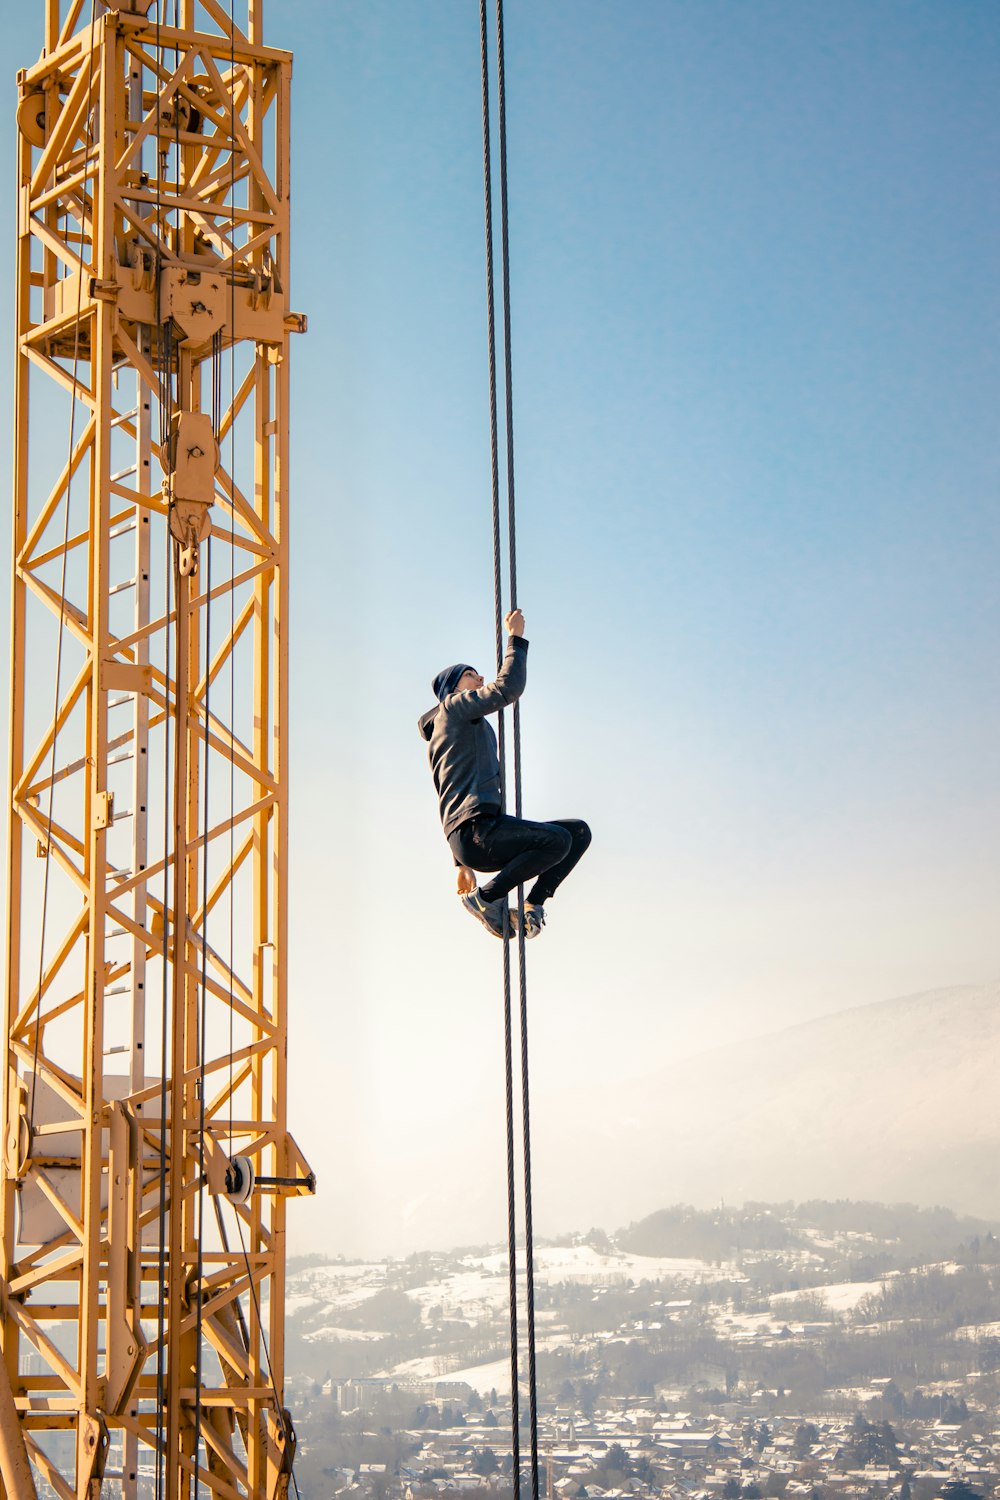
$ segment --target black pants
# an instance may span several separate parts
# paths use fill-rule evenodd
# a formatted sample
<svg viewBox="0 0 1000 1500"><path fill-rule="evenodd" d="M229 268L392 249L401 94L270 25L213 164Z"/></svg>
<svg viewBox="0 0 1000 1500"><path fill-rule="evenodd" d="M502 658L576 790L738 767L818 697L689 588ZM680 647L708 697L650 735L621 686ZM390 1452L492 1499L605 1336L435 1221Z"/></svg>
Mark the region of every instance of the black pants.
<svg viewBox="0 0 1000 1500"><path fill-rule="evenodd" d="M546 901L575 866L592 841L588 824L580 820L564 819L541 823L501 814L485 814L464 822L448 838L449 845L460 863L480 872L498 871L494 878L480 888L484 900L492 901L505 896L518 885L538 876L525 900L538 906Z"/></svg>

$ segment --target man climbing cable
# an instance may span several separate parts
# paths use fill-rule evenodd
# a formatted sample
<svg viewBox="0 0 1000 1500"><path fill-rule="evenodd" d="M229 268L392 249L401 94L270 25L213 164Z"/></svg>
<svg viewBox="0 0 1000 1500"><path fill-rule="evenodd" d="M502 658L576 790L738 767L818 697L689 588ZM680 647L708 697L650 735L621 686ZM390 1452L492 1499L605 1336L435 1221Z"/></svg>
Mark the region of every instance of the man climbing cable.
<svg viewBox="0 0 1000 1500"><path fill-rule="evenodd" d="M488 684L474 668L461 662L439 671L432 685L439 704L420 718L417 725L429 748L429 760L438 797L443 830L458 867L458 892L466 909L497 936L502 938L507 895L518 885L535 879L524 903L524 937L535 938L545 925L545 904L585 852L591 841L590 829L583 820L565 819L542 823L506 815L501 810L501 782L496 736L484 717L512 704L525 689L528 641L523 637L524 619L520 608L508 612L504 621L509 634L505 656L495 681ZM487 884L477 887L474 872L498 872ZM510 931L517 931L517 911L510 912Z"/></svg>

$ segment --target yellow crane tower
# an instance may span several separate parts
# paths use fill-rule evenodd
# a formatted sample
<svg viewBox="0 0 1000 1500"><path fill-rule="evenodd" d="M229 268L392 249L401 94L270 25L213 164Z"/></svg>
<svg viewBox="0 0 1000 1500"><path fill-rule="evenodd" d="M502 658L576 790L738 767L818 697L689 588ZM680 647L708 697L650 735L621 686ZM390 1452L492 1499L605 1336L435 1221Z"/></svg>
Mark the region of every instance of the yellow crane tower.
<svg viewBox="0 0 1000 1500"><path fill-rule="evenodd" d="M289 102L292 56L263 44L262 0L246 0L237 25L229 0L43 0L44 51L18 78L16 357L6 1022L0 1215L0 1497L94 1500L101 1496L270 1500L288 1494L295 1435L284 1402L285 1203L315 1183L286 1126L286 925L288 749L288 338L306 322L289 308Z"/></svg>

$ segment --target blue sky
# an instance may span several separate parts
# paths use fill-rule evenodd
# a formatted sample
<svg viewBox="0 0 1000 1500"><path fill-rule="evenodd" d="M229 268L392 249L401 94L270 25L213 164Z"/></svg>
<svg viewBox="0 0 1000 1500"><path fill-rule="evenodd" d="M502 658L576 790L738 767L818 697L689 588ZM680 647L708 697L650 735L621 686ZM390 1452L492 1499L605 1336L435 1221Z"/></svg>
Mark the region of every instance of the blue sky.
<svg viewBox="0 0 1000 1500"><path fill-rule="evenodd" d="M588 817L595 844L530 953L534 1087L549 1099L565 1084L623 1075L846 1006L998 975L998 706L998 119L1000 12L990 0L886 0L507 3L506 26L520 596L532 645L524 718L527 813ZM500 1168L500 954L458 909L416 723L440 665L465 658L488 670L493 644L478 29L472 0L270 0L268 41L294 50L294 304L310 316L294 362L292 1037L295 1130L327 1189L292 1227L297 1248L395 1248L503 1233L503 1199L429 1226L398 1185L441 1142L494 1117ZM39 14L11 21L19 64L37 55ZM536 1228L549 1231L543 1184L559 1160L555 1139L536 1179Z"/></svg>

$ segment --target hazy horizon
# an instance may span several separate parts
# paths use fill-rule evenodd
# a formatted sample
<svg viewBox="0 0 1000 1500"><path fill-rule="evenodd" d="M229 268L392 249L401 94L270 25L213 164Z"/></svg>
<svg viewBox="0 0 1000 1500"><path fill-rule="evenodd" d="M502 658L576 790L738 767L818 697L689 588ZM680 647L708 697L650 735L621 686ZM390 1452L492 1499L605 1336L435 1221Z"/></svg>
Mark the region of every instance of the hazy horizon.
<svg viewBox="0 0 1000 1500"><path fill-rule="evenodd" d="M632 1073L610 1079L604 1089L565 1084L531 1098L535 1237L556 1238L595 1227L614 1232L674 1202L705 1210L719 1204L851 1199L947 1208L958 1214L1000 1221L1000 1192L994 1167L1000 1148L1000 1112L992 1083L1000 1062L1000 988L997 984L951 987L842 1010L740 1041L725 1039L687 1056L675 1075L669 1060L635 1061ZM500 1243L506 1236L502 1077L498 1068L456 1117L454 1099L431 1145L407 1132L405 1098L383 1111L378 1142L355 1142L357 1162L376 1166L387 1190L367 1214L367 1234L295 1235L294 1253L326 1252L364 1258Z"/></svg>

